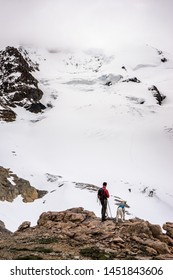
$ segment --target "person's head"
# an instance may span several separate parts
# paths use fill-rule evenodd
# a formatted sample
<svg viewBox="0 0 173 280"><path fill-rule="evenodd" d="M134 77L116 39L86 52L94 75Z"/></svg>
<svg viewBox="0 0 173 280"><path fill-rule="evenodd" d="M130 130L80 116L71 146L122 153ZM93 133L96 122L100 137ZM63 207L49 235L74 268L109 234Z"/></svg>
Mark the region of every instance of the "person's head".
<svg viewBox="0 0 173 280"><path fill-rule="evenodd" d="M103 187L106 187L107 186L107 182L103 182Z"/></svg>

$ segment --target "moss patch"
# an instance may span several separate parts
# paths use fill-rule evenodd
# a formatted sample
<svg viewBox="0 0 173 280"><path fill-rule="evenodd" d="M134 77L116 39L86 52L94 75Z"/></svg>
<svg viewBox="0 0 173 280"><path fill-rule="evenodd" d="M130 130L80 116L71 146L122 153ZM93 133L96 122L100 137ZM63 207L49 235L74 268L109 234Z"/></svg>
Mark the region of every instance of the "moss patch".
<svg viewBox="0 0 173 280"><path fill-rule="evenodd" d="M39 256L33 255L27 255L25 256L19 256L16 258L14 259L17 260L42 260L43 258Z"/></svg>
<svg viewBox="0 0 173 280"><path fill-rule="evenodd" d="M24 251L37 252L46 253L50 253L54 251L50 248L40 247L36 247L34 248L29 248L31 249L27 248L10 248L10 251L14 252L17 251Z"/></svg>
<svg viewBox="0 0 173 280"><path fill-rule="evenodd" d="M51 237L49 238L41 238L37 240L36 239L36 243L43 244L49 244L53 243L57 243L60 241L55 237Z"/></svg>
<svg viewBox="0 0 173 280"><path fill-rule="evenodd" d="M115 254L108 252L103 251L105 250L100 250L99 248L95 247L86 247L88 248L84 248L80 250L80 254L85 257L95 260L111 260L115 258L116 256Z"/></svg>

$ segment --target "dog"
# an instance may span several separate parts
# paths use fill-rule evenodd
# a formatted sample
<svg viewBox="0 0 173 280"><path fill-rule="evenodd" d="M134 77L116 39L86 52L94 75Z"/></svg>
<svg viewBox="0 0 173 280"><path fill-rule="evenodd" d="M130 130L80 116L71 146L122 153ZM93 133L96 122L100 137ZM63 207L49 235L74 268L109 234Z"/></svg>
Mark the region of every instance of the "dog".
<svg viewBox="0 0 173 280"><path fill-rule="evenodd" d="M118 207L116 213L116 222L118 223L119 219L119 217L122 222L125 221L125 204L127 204L123 201Z"/></svg>

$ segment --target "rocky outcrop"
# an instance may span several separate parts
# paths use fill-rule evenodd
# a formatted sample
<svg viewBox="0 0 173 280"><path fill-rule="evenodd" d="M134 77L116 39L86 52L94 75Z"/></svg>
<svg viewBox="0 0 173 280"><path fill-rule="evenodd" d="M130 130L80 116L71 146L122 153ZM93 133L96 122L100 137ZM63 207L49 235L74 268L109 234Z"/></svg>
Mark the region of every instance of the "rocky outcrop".
<svg viewBox="0 0 173 280"><path fill-rule="evenodd" d="M131 259L140 260L147 259L151 260L168 259L173 259L173 240L170 236L170 230L173 226L173 223L167 223L165 227L169 230L164 233L159 225L153 225L147 221L136 219L131 219L124 222L115 223L115 219L109 219L103 222L92 212L80 208L74 208L59 212L48 212L42 213L38 220L37 225L31 228L29 221L23 223L16 232L11 235L5 240L0 239L0 259L62 259L96 259L100 260L123 259L127 260Z"/></svg>
<svg viewBox="0 0 173 280"><path fill-rule="evenodd" d="M23 222L18 228L18 231L22 231L30 227L31 223L28 221Z"/></svg>
<svg viewBox="0 0 173 280"><path fill-rule="evenodd" d="M34 187L30 185L29 181L26 180L18 177L18 176L8 169L1 167L0 168L0 200L2 201L6 201L4 200L11 202L20 194L23 198L23 202L33 202L34 200L44 196L47 192L48 191L39 190Z"/></svg>
<svg viewBox="0 0 173 280"><path fill-rule="evenodd" d="M172 239L173 237L173 223L167 223L163 225L163 229L167 231L167 235L171 237Z"/></svg>
<svg viewBox="0 0 173 280"><path fill-rule="evenodd" d="M169 61L164 57L162 59L161 57L161 62L165 63L165 62Z"/></svg>
<svg viewBox="0 0 173 280"><path fill-rule="evenodd" d="M15 121L16 117L16 113L6 105L3 104L1 99L1 95L0 97L0 120L7 121L5 122L10 122Z"/></svg>
<svg viewBox="0 0 173 280"><path fill-rule="evenodd" d="M141 81L135 77L131 78L129 78L122 81L123 82L130 82L141 83Z"/></svg>
<svg viewBox="0 0 173 280"><path fill-rule="evenodd" d="M154 85L152 86L148 89L148 90L152 92L153 95L156 99L158 104L161 105L163 100L167 97L161 93L160 92L156 86Z"/></svg>
<svg viewBox="0 0 173 280"><path fill-rule="evenodd" d="M11 233L10 231L5 228L5 226L4 222L0 220L0 237L2 237L2 235L7 236Z"/></svg>
<svg viewBox="0 0 173 280"><path fill-rule="evenodd" d="M164 55L162 51L157 49L157 52L160 57L161 55L161 60L160 58L161 62L163 62L164 63L168 61L166 57Z"/></svg>
<svg viewBox="0 0 173 280"><path fill-rule="evenodd" d="M36 70L38 70L38 65L33 63L29 58L26 51L19 48L19 50L14 47L7 47L6 49L0 52L0 113L0 119L7 121L13 121L15 118L15 114L12 109L17 106L21 106L30 111L36 113L41 112L46 107L39 102L43 95L43 92L39 89L38 85L38 81L35 79L31 73ZM8 107L5 109L2 107L4 106ZM7 113L12 115L8 117ZM13 117L12 114L13 111Z"/></svg>

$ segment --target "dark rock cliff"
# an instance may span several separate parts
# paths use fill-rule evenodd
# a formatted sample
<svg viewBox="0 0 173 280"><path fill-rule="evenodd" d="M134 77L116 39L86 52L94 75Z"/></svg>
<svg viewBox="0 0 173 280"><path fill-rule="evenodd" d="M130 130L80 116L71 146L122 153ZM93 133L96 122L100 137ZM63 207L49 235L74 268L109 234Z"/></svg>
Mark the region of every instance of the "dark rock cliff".
<svg viewBox="0 0 173 280"><path fill-rule="evenodd" d="M34 78L32 74L34 71L38 71L38 65L33 63L27 56L26 51L22 51L14 47L8 47L4 50L0 52L0 120L11 121L15 121L16 115L13 109L17 106L25 107L24 108L34 113L41 112L45 107L40 101L44 93L39 89L38 85L38 81Z"/></svg>

